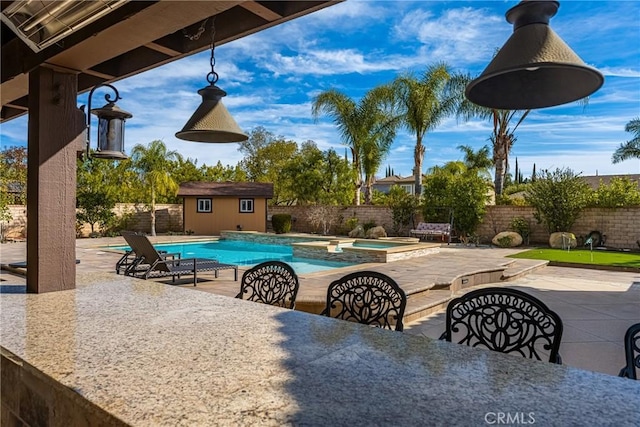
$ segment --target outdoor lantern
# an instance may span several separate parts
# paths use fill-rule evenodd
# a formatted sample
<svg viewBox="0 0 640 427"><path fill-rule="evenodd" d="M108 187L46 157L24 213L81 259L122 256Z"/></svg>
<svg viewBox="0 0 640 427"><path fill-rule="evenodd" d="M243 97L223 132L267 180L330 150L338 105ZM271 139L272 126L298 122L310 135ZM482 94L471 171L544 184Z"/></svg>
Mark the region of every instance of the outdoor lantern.
<svg viewBox="0 0 640 427"><path fill-rule="evenodd" d="M121 109L114 103L121 98L116 88L108 84L104 84L95 87L91 90L88 101L89 107L89 112L98 117L97 149L93 156L97 158L117 160L123 160L128 158L124 152L124 140L125 120L132 117L132 114ZM117 96L112 100L109 94L104 95L107 103L103 108L91 109L92 96L94 91L98 88L104 86L111 88ZM91 120L89 115L87 115L87 155L89 158L90 140L90 124Z"/></svg>
<svg viewBox="0 0 640 427"><path fill-rule="evenodd" d="M524 0L506 12L506 20L514 26L514 32L480 76L472 81L466 88L465 95L473 103L493 109L520 110L549 107L567 103L585 98L600 88L604 81L603 75L595 69L587 66L549 26L549 20L557 13L559 1L542 1Z"/></svg>
<svg viewBox="0 0 640 427"><path fill-rule="evenodd" d="M221 99L228 94L214 84L218 81L218 74L214 71L215 59L214 55L215 45L214 41L215 35L215 22L212 22L211 49L211 55L210 60L211 70L206 76L209 86L202 88L198 92L202 97L202 102L185 125L182 130L174 134L177 138L189 141L213 143L229 143L247 141L248 135L244 134L223 104ZM202 28L204 28L205 21Z"/></svg>

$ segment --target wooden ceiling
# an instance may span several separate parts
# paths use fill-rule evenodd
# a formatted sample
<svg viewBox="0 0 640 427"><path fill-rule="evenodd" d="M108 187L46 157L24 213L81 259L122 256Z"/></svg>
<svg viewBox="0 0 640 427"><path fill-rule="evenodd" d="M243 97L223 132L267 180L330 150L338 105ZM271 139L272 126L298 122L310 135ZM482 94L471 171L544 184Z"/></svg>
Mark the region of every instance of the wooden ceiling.
<svg viewBox="0 0 640 427"><path fill-rule="evenodd" d="M159 1L131 1L40 52L34 52L3 23L1 30L1 76L0 95L2 107L0 115L0 123L28 113L28 73L36 67L45 64L78 73L78 92L82 93L101 83L110 83L208 49L210 45L211 18L206 22L206 33L200 38L192 40L186 35L195 35L205 19L215 16L216 33L216 45L220 45L337 3L342 0L296 1L210 1L163 0ZM2 11L14 1L0 1Z"/></svg>

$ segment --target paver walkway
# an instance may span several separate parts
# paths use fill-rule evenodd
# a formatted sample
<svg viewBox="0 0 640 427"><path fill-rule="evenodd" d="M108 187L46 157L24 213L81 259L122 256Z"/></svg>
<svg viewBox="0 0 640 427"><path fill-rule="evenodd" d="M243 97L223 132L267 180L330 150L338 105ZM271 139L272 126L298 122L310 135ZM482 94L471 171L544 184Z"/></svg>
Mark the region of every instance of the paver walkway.
<svg viewBox="0 0 640 427"><path fill-rule="evenodd" d="M539 298L560 315L565 327L560 351L565 365L616 375L624 363L622 339L627 326L640 322L640 274L556 267L547 267L529 272L526 260L519 260L518 268L511 268L512 279L484 286L507 286L522 289ZM514 265L513 259L503 257L519 250L444 246L439 254L384 264L364 264L333 272L300 275L301 287L298 299L322 299L330 282L349 271L369 269L382 272L394 278L405 290L426 287L439 283L448 283L457 277L477 270L503 267L507 264ZM82 239L77 241L76 257L82 261L77 266L78 272L113 271L120 254L100 248L106 245L122 245L122 238L105 239ZM207 274L198 275L201 280L194 289L189 278L185 279L181 287L233 297L239 291L239 282L234 282L232 271L222 271L218 280ZM418 334L437 339L444 329L444 310L405 325L405 333ZM23 242L0 245L0 264L25 260L26 246ZM3 271L1 276L3 292L24 288L24 278ZM193 236L165 236L151 239L156 242L195 240ZM157 279L164 283L170 283L170 279Z"/></svg>

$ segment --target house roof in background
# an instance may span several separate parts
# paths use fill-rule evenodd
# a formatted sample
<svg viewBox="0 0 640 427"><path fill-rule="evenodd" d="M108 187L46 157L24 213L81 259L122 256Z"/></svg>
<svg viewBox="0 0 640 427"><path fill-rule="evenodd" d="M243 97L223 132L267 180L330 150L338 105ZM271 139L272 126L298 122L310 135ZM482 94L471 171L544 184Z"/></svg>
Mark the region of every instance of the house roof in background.
<svg viewBox="0 0 640 427"><path fill-rule="evenodd" d="M582 176L582 179L586 181L592 189L596 190L599 186L601 181L603 185L610 185L612 178L627 178L637 183L640 188L640 174L623 174L621 175L604 175L586 176Z"/></svg>
<svg viewBox="0 0 640 427"><path fill-rule="evenodd" d="M394 184L405 183L409 184L414 183L415 179L414 176L402 177L397 175L393 175L384 178L378 179L374 182L374 186L376 184Z"/></svg>
<svg viewBox="0 0 640 427"><path fill-rule="evenodd" d="M240 182L209 182L191 181L181 184L177 195L180 197L199 196L213 196L244 197L255 197L272 198L274 193L274 188L272 183Z"/></svg>

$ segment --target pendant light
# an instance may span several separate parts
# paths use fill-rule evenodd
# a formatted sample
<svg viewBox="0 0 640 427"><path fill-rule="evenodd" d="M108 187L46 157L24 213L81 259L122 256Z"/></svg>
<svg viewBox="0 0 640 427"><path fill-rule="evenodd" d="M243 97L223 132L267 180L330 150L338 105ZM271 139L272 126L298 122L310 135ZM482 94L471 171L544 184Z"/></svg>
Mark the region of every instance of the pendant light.
<svg viewBox="0 0 640 427"><path fill-rule="evenodd" d="M225 91L216 86L219 76L214 70L215 60L214 54L215 46L215 16L212 22L211 47L211 53L210 60L211 70L207 75L208 86L201 89L197 92L202 96L202 102L182 129L174 135L180 139L189 141L213 143L226 143L241 142L247 140L248 136L241 130L222 102L222 98L228 94Z"/></svg>
<svg viewBox="0 0 640 427"><path fill-rule="evenodd" d="M481 75L470 83L466 88L465 95L473 103L492 109L522 110L549 107L575 101L587 97L600 88L604 81L603 75L595 69L587 66L549 26L549 20L557 13L559 1L543 1L525 0L507 11L505 19L514 26L514 32Z"/></svg>

